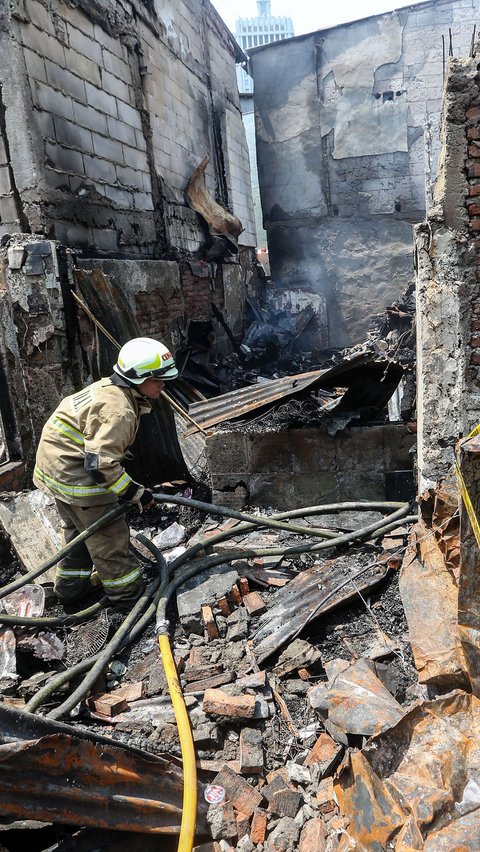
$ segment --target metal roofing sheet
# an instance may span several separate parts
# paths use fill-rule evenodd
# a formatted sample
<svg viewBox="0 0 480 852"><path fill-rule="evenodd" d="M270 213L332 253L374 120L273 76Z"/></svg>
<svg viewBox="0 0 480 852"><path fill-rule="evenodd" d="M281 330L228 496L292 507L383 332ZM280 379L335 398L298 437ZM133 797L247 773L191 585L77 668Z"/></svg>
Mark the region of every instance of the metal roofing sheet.
<svg viewBox="0 0 480 852"><path fill-rule="evenodd" d="M243 416L254 410L270 405L282 398L298 395L310 388L318 388L317 400L320 407L327 411L334 409L344 400L344 394L335 393L320 386L325 385L331 389L337 384L351 388L345 395L352 408L362 404L380 407L384 405L393 392L403 372L402 368L397 364L367 351L345 359L339 364L327 369L312 371L262 382L193 404L189 408L189 413L202 428L209 428L223 422ZM191 427L184 433L185 437L195 432L195 428Z"/></svg>
<svg viewBox="0 0 480 852"><path fill-rule="evenodd" d="M211 399L196 403L190 406L189 413L204 428L244 415L251 411L273 403L280 399L300 394L307 388L315 385L327 371L319 370L262 382L233 391ZM327 410L334 408L340 400L342 396L325 390L320 392L318 399L319 406ZM189 434L196 430L192 427L184 434Z"/></svg>

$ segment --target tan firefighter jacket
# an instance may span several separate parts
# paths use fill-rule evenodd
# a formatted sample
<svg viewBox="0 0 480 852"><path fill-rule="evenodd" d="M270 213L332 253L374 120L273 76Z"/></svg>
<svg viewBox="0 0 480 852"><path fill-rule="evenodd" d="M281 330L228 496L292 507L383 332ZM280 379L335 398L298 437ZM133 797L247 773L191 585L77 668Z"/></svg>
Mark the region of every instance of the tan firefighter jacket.
<svg viewBox="0 0 480 852"><path fill-rule="evenodd" d="M99 505L115 502L120 496L130 500L140 497L144 487L134 483L123 467L122 460L128 448L134 441L142 415L151 411L151 404L133 388L117 386L110 378L104 378L63 399L43 428L37 454L33 480L36 486L66 503L86 506Z"/></svg>

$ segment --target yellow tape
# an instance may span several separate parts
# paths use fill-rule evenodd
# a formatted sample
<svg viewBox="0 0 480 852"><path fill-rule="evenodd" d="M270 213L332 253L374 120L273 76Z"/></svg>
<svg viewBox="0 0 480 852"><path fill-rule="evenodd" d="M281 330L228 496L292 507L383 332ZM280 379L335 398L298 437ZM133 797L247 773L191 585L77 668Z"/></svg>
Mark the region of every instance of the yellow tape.
<svg viewBox="0 0 480 852"><path fill-rule="evenodd" d="M465 506L477 544L480 550L480 526L463 477L458 460L455 458L455 469L457 481L463 502ZM480 424L467 436L470 438L480 434Z"/></svg>

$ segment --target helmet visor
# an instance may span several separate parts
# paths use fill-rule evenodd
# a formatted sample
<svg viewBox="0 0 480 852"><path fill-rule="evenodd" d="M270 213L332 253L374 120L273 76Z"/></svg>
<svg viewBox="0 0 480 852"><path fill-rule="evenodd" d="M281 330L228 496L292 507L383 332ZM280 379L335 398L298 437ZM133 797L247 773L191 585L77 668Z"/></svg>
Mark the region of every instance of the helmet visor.
<svg viewBox="0 0 480 852"><path fill-rule="evenodd" d="M159 378L166 377L166 374L173 371L175 375L171 375L170 378L174 378L179 374L173 364L161 367L144 372L140 376L137 371L134 367L127 370L122 370L122 374L127 378L134 379Z"/></svg>

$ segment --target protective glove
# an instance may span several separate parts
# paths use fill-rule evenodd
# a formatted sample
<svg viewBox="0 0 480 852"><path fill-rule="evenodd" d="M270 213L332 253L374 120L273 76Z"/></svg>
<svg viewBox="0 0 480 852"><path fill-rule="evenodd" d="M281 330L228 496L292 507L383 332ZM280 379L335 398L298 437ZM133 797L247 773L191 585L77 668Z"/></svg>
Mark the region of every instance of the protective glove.
<svg viewBox="0 0 480 852"><path fill-rule="evenodd" d="M152 492L147 489L144 489L140 497L139 502L140 503L139 507L139 511L142 512L151 508L154 506L156 501L154 500Z"/></svg>

